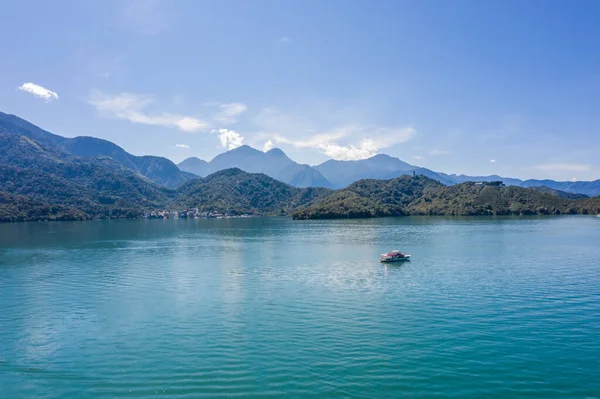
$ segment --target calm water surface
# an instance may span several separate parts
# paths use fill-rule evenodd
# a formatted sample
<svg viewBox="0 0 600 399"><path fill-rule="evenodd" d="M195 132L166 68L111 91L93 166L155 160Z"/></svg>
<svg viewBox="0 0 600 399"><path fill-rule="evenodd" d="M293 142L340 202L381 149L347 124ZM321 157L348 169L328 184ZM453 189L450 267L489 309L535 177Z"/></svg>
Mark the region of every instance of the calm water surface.
<svg viewBox="0 0 600 399"><path fill-rule="evenodd" d="M445 398L600 398L600 219L589 217L557 217L553 218L402 218L373 220L296 222L281 217L231 220L99 221L75 223L36 223L0 225L0 398L213 398L228 397L377 398L410 397ZM386 266L378 262L379 253L396 248L411 251L414 259L410 264Z"/></svg>

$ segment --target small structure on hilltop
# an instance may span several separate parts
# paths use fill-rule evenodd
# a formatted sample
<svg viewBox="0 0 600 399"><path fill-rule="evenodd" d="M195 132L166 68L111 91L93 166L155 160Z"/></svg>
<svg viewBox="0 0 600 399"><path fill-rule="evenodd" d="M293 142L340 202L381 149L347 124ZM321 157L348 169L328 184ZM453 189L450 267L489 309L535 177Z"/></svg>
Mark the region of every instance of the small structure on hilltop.
<svg viewBox="0 0 600 399"><path fill-rule="evenodd" d="M502 187L506 185L501 181L480 181L473 183L477 186L491 186Z"/></svg>

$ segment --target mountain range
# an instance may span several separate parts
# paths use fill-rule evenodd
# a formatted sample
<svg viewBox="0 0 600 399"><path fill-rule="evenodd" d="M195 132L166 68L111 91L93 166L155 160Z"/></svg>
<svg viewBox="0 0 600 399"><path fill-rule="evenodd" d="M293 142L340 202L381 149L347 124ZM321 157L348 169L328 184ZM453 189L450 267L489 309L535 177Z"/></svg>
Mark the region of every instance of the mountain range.
<svg viewBox="0 0 600 399"><path fill-rule="evenodd" d="M232 168L238 168L249 173L263 173L275 179L299 188L318 187L337 189L343 188L361 179L391 179L399 176L416 174L426 176L448 186L471 181L501 181L508 185L523 187L537 187L544 186L561 192L593 196L600 195L600 180L591 181L561 182L550 180L524 180L496 176L470 176L441 173L409 164L397 158L382 154L363 160L349 161L329 160L319 165L313 166L297 163L291 159L280 149L276 148L264 152L245 145L223 153L208 162L194 157L185 160L177 165L165 158L154 156L135 156L113 143L105 140L86 136L67 138L50 133L16 116L0 112L0 133L7 135L20 135L31 139L65 156L82 157L109 157L124 167L145 177L159 185L169 188L175 188L188 181L200 177L204 177L219 171Z"/></svg>
<svg viewBox="0 0 600 399"><path fill-rule="evenodd" d="M247 172L264 173L276 179L298 187L324 187L336 189L344 188L356 181L363 179L390 179L404 175L423 175L438 181L446 186L472 181L501 181L507 185L529 188L543 186L566 193L581 194L588 196L600 195L600 180L590 181L563 182L551 180L539 180L533 179L525 180L502 177L497 175L481 176L471 176L451 174L447 174L409 164L397 158L383 154L379 154L367 159L350 161L330 160L316 166L302 165L296 163L288 157L279 149L273 149L265 153L247 146L243 146L219 155L209 162L204 161L195 157L189 158L178 164L180 169L201 176L205 176L216 171L233 167L237 167Z"/></svg>
<svg viewBox="0 0 600 399"><path fill-rule="evenodd" d="M205 211L216 211L231 214L287 214L299 207L311 204L331 193L328 188L296 188L262 174L250 174L237 169L229 169L217 172L205 178L194 178L174 189L163 187L109 157L76 157L22 135L0 133L0 221L59 220L78 220L104 218L139 218L148 210L198 208Z"/></svg>
<svg viewBox="0 0 600 399"><path fill-rule="evenodd" d="M346 187L356 181L363 179L377 179L386 180L405 175L423 175L438 181L447 186L473 181L501 181L507 185L529 188L543 187L562 192L590 196L600 195L600 180L590 181L562 182L551 180L538 180L534 179L524 180L513 178L507 178L496 175L482 176L471 176L451 174L447 174L409 164L397 158L382 153L366 159L349 161L329 160L316 166L302 165L291 160L282 150L275 148L265 153L248 146L242 146L219 155L209 162L193 157L187 159L178 164L180 169L202 177L220 170L235 167L251 173L262 173L279 180L297 187L323 187L337 189Z"/></svg>
<svg viewBox="0 0 600 399"><path fill-rule="evenodd" d="M96 138L83 136L72 138L68 138L50 133L16 116L0 112L0 133L25 136L52 149L56 152L66 155L84 157L106 156L111 158L125 167L142 175L163 186L174 188L188 180L195 178L193 174L182 171L171 161L163 157L151 156L134 156L110 141Z"/></svg>
<svg viewBox="0 0 600 399"><path fill-rule="evenodd" d="M36 137L33 133L19 134L5 128L0 134L0 221L59 220L78 220L104 218L138 218L153 210L187 210L191 208L230 214L279 215L293 215L297 218L343 218L412 215L484 215L577 213L591 214L600 212L600 197L586 198L548 188L525 188L468 182L449 186L425 175L403 176L388 180L362 179L343 189L334 190L326 188L297 188L261 173L248 173L238 168L229 168L212 173L204 178L198 177L188 180L174 189L163 186L133 168L106 155L73 155L64 149L64 141L42 134ZM257 159L263 158L248 147L234 153L242 151ZM270 158L282 157L282 153L274 151L264 155ZM392 166L398 163L392 158Z"/></svg>
<svg viewBox="0 0 600 399"><path fill-rule="evenodd" d="M281 149L274 148L266 152L257 150L247 145L244 145L216 156L210 163L194 157L189 158L178 164L180 169L203 177L221 170L232 168L238 168L250 173L263 173L278 180L296 187L319 187L332 188L330 182L317 170L308 165L299 164L290 159Z"/></svg>

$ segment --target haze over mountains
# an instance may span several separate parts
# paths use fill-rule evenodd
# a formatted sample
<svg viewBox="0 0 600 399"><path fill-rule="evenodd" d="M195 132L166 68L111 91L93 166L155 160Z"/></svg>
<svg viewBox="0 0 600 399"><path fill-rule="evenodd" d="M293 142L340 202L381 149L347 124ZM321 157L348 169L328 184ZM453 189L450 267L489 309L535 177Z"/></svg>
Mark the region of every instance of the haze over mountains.
<svg viewBox="0 0 600 399"><path fill-rule="evenodd" d="M109 157L124 167L143 176L160 185L171 188L177 187L187 181L200 177L204 177L221 170L236 168L252 173L263 173L275 179L299 188L312 187L320 187L336 189L343 188L358 180L369 178L386 180L405 175L424 175L440 182L445 185L452 185L470 181L502 181L506 184L524 187L534 187L545 186L554 190L591 196L600 195L600 180L571 182L559 182L552 180L524 180L495 176L471 176L447 174L412 165L390 155L380 154L364 160L350 161L329 160L317 166L311 166L293 161L281 150L277 148L264 152L245 145L223 153L217 156L209 162L193 157L185 160L177 165L165 158L153 156L134 156L112 142L92 137L67 138L50 133L16 116L0 112L0 133L11 135L22 135L47 146L60 154L77 157Z"/></svg>
<svg viewBox="0 0 600 399"><path fill-rule="evenodd" d="M386 180L405 175L417 174L429 177L445 185L452 185L472 181L501 181L505 184L528 188L545 186L552 189L575 194L583 194L589 196L600 195L600 179L593 181L560 182L552 180L522 180L514 178L506 178L495 175L485 176L472 176L449 174L434 171L409 164L397 158L384 154L379 154L364 160L349 161L329 160L319 165L313 166L298 164L285 155L281 149L273 149L265 153L248 146L243 146L219 155L209 162L193 157L187 159L178 164L180 169L201 176L205 176L220 170L236 167L251 173L264 173L269 176L297 187L323 187L337 189L346 187L356 181L369 178Z"/></svg>
<svg viewBox="0 0 600 399"><path fill-rule="evenodd" d="M331 185L321 173L308 165L301 165L290 159L282 150L275 148L265 152L257 150L247 145L244 145L219 155L209 162L204 161L194 157L186 159L178 165L180 169L203 177L218 171L231 168L237 168L252 173L263 173L278 180L296 187L320 187L331 188Z"/></svg>

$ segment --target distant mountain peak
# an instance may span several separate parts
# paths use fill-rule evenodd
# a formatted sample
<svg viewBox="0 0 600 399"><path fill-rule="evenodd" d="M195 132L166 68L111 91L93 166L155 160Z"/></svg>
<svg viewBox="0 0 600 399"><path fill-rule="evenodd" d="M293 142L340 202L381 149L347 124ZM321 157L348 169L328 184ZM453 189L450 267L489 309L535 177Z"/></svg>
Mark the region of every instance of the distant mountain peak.
<svg viewBox="0 0 600 399"><path fill-rule="evenodd" d="M266 157L273 158L281 162L281 161L286 162L293 162L287 155L284 151L278 148L273 148L265 153Z"/></svg>
<svg viewBox="0 0 600 399"><path fill-rule="evenodd" d="M208 162L197 157L189 157L178 164L179 169L186 172L195 174L195 175L203 177L207 175Z"/></svg>
<svg viewBox="0 0 600 399"><path fill-rule="evenodd" d="M386 154L380 153L382 154L377 154L367 159L374 159L372 160L381 159L389 159L391 158L398 159L396 158Z"/></svg>
<svg viewBox="0 0 600 399"><path fill-rule="evenodd" d="M284 151L279 148L273 148L266 152L266 154L275 155L280 155L287 156Z"/></svg>
<svg viewBox="0 0 600 399"><path fill-rule="evenodd" d="M235 148L228 151L229 152L262 152L248 145L242 145L240 146Z"/></svg>
<svg viewBox="0 0 600 399"><path fill-rule="evenodd" d="M197 157L188 157L179 164L190 163L201 164L205 164L208 162Z"/></svg>

